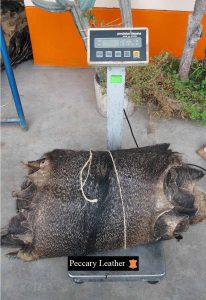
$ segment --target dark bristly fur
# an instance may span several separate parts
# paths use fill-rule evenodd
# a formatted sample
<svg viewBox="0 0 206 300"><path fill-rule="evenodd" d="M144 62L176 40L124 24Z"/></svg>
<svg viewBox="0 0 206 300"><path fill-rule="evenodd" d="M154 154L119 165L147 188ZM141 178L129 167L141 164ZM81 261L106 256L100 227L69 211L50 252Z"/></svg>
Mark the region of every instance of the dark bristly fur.
<svg viewBox="0 0 206 300"><path fill-rule="evenodd" d="M97 203L90 203L84 198L80 189L80 172L90 155L88 151L55 150L44 155L42 159L27 163L29 178L22 184L20 192L13 194L17 199L18 214L11 219L7 228L2 231L2 245L17 246L23 247L15 255L19 258L27 261L43 257L74 255L84 255L95 251L122 248L124 244L124 230L122 202L114 166L108 151L92 151L92 157L91 166L87 165L83 173L83 181L87 178L84 188L85 195L90 199L98 198ZM183 231L187 230L189 224L196 223L206 218L206 199L205 194L195 189L195 183L203 176L202 172L184 164L178 153L171 152L168 143L140 148L124 150L112 151L113 156L119 177L125 209L126 219L127 247L151 242L162 239L180 238Z"/></svg>

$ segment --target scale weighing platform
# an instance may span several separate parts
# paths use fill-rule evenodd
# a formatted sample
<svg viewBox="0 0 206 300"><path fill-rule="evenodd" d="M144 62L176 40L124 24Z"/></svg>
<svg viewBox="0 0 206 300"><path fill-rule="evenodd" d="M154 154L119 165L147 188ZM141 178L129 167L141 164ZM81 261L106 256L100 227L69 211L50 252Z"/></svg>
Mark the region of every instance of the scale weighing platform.
<svg viewBox="0 0 206 300"><path fill-rule="evenodd" d="M111 150L121 149L124 109L125 81L125 67L143 65L149 63L148 42L148 28L90 28L88 31L88 39L87 56L88 64L96 67L101 66L107 67L107 148ZM74 282L79 283L86 281L126 281L131 280L142 281L146 281L150 283L156 283L162 279L165 275L165 260L162 242L157 242L152 244L144 245L131 248L116 250L93 254L97 256L105 256L119 257L121 256L138 257L139 270L115 271L91 271L93 270L85 271L68 271L68 275Z"/></svg>
<svg viewBox="0 0 206 300"><path fill-rule="evenodd" d="M163 247L161 241L156 243L134 247L126 249L115 250L104 252L100 252L93 255L102 256L112 256L115 260L115 257L124 256L135 257L139 256L139 271L132 270L128 271L69 271L68 273L70 278L76 283L81 283L90 281L94 282L95 281L145 281L152 284L158 283L165 275L165 264Z"/></svg>

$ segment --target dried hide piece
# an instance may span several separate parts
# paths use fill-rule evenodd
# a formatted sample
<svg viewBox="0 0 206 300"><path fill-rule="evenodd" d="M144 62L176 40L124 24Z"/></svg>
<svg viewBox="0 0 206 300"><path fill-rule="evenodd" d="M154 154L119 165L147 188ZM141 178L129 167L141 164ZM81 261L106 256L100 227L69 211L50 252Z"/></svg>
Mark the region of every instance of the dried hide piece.
<svg viewBox="0 0 206 300"><path fill-rule="evenodd" d="M87 151L55 150L46 154L40 160L28 162L29 175L26 181L22 184L21 191L13 194L16 198L18 214L11 219L9 225L2 232L2 245L22 246L21 250L11 254L27 261L43 257L48 257L74 255L85 255L92 252L127 247L144 244L163 239L170 239L179 236L183 231L187 230L190 224L196 223L206 218L206 195L195 188L196 181L203 177L203 172L190 167L183 163L179 154L170 151L168 143L140 148L114 151Z"/></svg>
<svg viewBox="0 0 206 300"><path fill-rule="evenodd" d="M24 2L23 0L1 0L1 23L4 34L5 39L12 67L13 66L32 58L32 50L30 38L29 31L27 24L27 21L25 13ZM1 60L1 68L4 69L3 63Z"/></svg>
<svg viewBox="0 0 206 300"><path fill-rule="evenodd" d="M206 145L204 145L201 147L196 151L199 156L203 159L206 160Z"/></svg>

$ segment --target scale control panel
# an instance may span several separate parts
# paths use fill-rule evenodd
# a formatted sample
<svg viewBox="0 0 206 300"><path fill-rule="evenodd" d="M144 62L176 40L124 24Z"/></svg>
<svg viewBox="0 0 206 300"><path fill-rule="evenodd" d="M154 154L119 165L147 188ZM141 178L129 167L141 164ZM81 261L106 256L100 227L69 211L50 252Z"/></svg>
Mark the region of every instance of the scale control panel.
<svg viewBox="0 0 206 300"><path fill-rule="evenodd" d="M93 65L117 65L115 66L128 65L141 64L148 63L149 59L148 46L148 28L122 28L118 29L114 28L91 28L88 32L88 64Z"/></svg>

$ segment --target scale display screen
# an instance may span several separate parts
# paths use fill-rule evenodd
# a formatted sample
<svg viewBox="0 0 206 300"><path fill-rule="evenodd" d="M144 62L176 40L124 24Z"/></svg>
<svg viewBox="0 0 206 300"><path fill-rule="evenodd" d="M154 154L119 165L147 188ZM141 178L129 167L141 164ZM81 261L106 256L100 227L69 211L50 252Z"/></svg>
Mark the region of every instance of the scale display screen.
<svg viewBox="0 0 206 300"><path fill-rule="evenodd" d="M88 64L96 66L100 65L109 66L126 66L133 65L144 64L148 63L149 59L148 46L148 28L90 28L88 31L88 35L87 56Z"/></svg>
<svg viewBox="0 0 206 300"><path fill-rule="evenodd" d="M94 41L94 47L97 48L138 48L142 47L142 38L140 37L132 37L130 38L95 38Z"/></svg>

